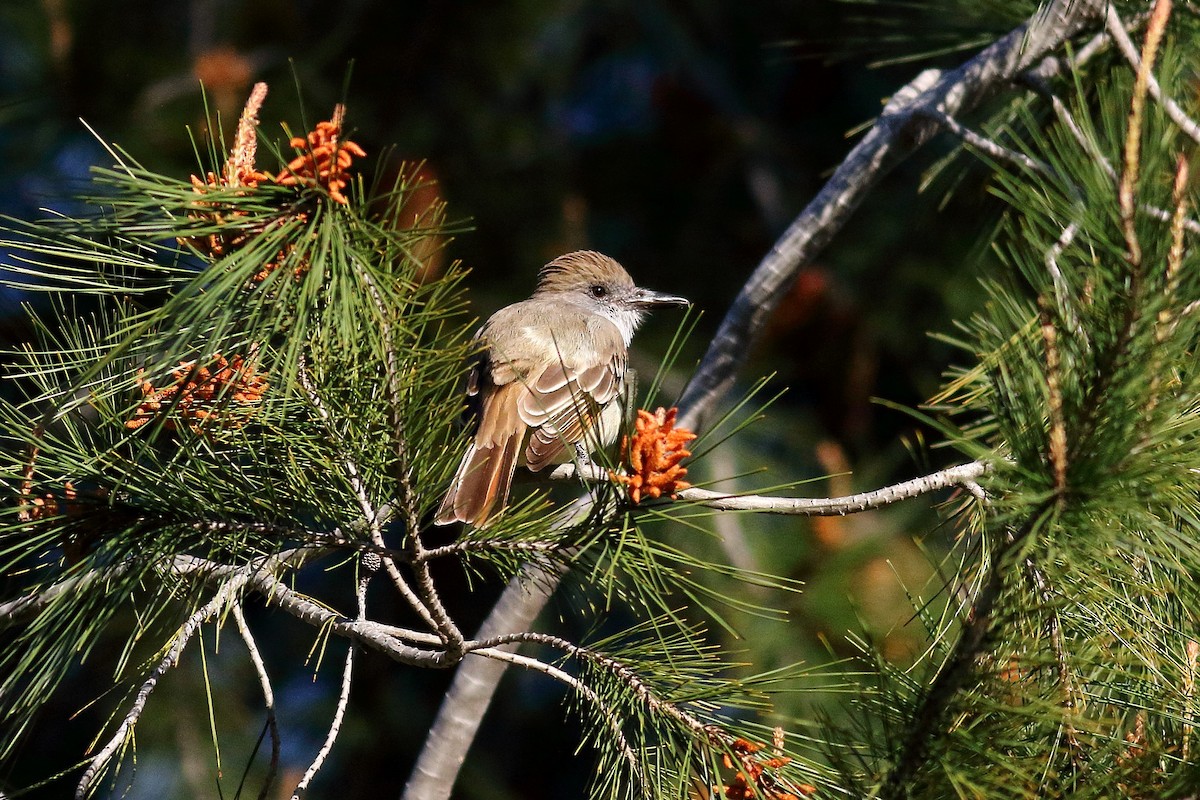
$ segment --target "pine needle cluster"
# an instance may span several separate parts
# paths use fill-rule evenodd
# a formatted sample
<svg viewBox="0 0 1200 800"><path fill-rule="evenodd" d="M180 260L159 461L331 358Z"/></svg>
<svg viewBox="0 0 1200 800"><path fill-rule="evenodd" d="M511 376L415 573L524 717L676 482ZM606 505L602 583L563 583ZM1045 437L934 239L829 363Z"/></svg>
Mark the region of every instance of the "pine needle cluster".
<svg viewBox="0 0 1200 800"><path fill-rule="evenodd" d="M399 212L417 186L410 169L392 184L369 183L348 167L363 151L345 136L342 107L312 135L291 141L300 152L273 177L256 168L257 112L266 92L262 85L250 100L229 155L214 142L204 157L206 178L181 179L155 174L115 148L116 168L96 170L90 216L9 223L14 264L26 287L47 293L34 312L37 340L8 355L7 392L0 408L6 501L0 522L0 570L7 578L9 638L0 658L0 757L7 756L69 668L87 659L101 637L121 624L126 645L109 680L128 688L160 658L163 638L212 596L187 559L201 559L212 568L241 568L290 551L355 554L369 546L363 507L375 509L371 524L382 525L400 485L441 486L460 408L458 379L468 348L466 305L457 264L430 281L413 247L447 233L440 207L401 221ZM413 493L405 499L418 516L437 500L432 492ZM398 522L400 540L414 534Z"/></svg>
<svg viewBox="0 0 1200 800"><path fill-rule="evenodd" d="M931 404L953 446L993 466L983 485L987 498L960 507L961 537L941 571L950 577L916 614L928 631L931 651L916 670L896 670L863 645L879 682L857 702L856 724L831 733L831 759L852 794L886 797L1178 797L1200 785L1195 766L1200 597L1194 580L1200 565L1200 502L1195 479L1200 463L1195 368L1200 298L1195 242L1194 139L1150 96L1154 76L1166 97L1194 97L1195 18L1168 25L1171 4L1159 1L1145 21L1137 69L1116 52L1078 72L1073 99L1063 101L1042 85L1041 97L1000 110L990 131L995 147L980 153L998 171L994 189L1010 208L993 246L1005 275L989 284L990 300L952 340L970 354L975 365L959 371Z"/></svg>

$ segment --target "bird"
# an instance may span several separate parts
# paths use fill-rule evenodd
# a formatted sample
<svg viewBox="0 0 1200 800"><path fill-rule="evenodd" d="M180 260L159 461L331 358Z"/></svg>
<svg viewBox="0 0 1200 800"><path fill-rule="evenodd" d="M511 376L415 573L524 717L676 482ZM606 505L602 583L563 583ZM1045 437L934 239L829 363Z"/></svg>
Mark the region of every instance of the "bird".
<svg viewBox="0 0 1200 800"><path fill-rule="evenodd" d="M627 355L632 337L650 308L691 305L686 298L638 287L620 262L598 252L583 249L556 257L540 270L532 297L497 310L475 334L478 355L467 379L467 403L473 414L471 440L436 514L435 524L462 522L479 529L489 524L505 507L516 468L520 465L535 473L549 466L576 460L583 462L615 441L622 424Z"/></svg>

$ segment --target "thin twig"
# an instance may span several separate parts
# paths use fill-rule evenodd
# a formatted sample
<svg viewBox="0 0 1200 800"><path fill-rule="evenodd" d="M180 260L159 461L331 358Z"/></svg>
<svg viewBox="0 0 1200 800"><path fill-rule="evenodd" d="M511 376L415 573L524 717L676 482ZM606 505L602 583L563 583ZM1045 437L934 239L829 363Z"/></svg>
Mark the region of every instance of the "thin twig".
<svg viewBox="0 0 1200 800"><path fill-rule="evenodd" d="M751 511L775 514L809 516L839 516L871 510L953 486L965 486L989 472L992 467L986 462L974 461L941 470L934 473L871 491L836 498L802 498L731 494L692 487L678 491L676 495L678 500L724 511ZM555 469L550 475L551 479L583 479L592 482L605 482L611 480L606 470L590 465L565 464Z"/></svg>
<svg viewBox="0 0 1200 800"><path fill-rule="evenodd" d="M0 604L0 629L30 621L63 595L76 596L89 591L94 585L103 584L117 579L134 568L135 564L131 560L120 563L80 572L69 577L43 590L31 593Z"/></svg>
<svg viewBox="0 0 1200 800"><path fill-rule="evenodd" d="M191 615L177 631L165 655L139 689L129 710L114 734L100 751L90 760L79 781L75 794L76 800L82 800L90 794L97 779L113 757L129 740L151 694L162 677L177 664L185 648L202 624L220 612L248 582L248 575L235 575L224 581L211 600Z"/></svg>
<svg viewBox="0 0 1200 800"><path fill-rule="evenodd" d="M596 665L615 676L628 686L649 711L666 715L704 741L711 739L715 730L675 704L660 698L646 682L637 673L620 661L604 654L553 635L527 631L493 637L489 640L470 642L468 646L472 653L514 643L539 643L557 648L579 659Z"/></svg>
<svg viewBox="0 0 1200 800"><path fill-rule="evenodd" d="M1064 102L1056 95L1047 90L1046 94L1049 98L1056 116L1060 122L1067 130L1078 145L1086 151L1096 164L1100 166L1114 184L1118 181L1118 175L1113 165L1100 149L1095 139L1086 135L1077 122Z"/></svg>
<svg viewBox="0 0 1200 800"><path fill-rule="evenodd" d="M387 656L397 662L413 666L440 668L452 665L445 652L408 646L387 632L384 627L370 621L349 619L285 586L273 573L287 564L288 555L296 551L286 551L278 555L250 565L234 566L216 563L196 556L175 556L169 568L177 575L196 578L209 583L218 583L233 577L244 578L246 589L262 595L267 601L294 617L308 624L328 630Z"/></svg>
<svg viewBox="0 0 1200 800"><path fill-rule="evenodd" d="M260 683L267 715L266 721L271 741L271 753L268 772L259 795L259 800L267 800L270 790L278 769L281 745L277 721L275 702L271 683L263 659L247 623L240 603L235 602L232 607L232 613L240 635L244 642Z"/></svg>
<svg viewBox="0 0 1200 800"><path fill-rule="evenodd" d="M1084 45L1070 53L1062 55L1048 55L1037 65L1019 75L1014 81L1019 84L1045 84L1052 79L1077 69L1107 47L1111 40L1106 31L1101 28Z"/></svg>
<svg viewBox="0 0 1200 800"><path fill-rule="evenodd" d="M1174 123L1190 138L1200 144L1200 124L1190 118L1182 108L1169 96L1163 92L1156 78L1147 70L1146 86L1149 94L1159 104ZM1113 4L1109 4L1106 11L1105 20L1106 29L1122 54L1136 72L1142 73L1143 64L1136 47ZM1148 29L1155 24L1154 19L1156 13L1169 14L1170 2L1161 3L1155 6ZM1165 7L1165 11L1158 12L1159 7Z"/></svg>
<svg viewBox="0 0 1200 800"><path fill-rule="evenodd" d="M355 646L351 643L348 649L344 667L339 695L333 719L325 740L314 759L305 772L292 795L292 800L298 800L303 793L307 791L309 785L322 766L332 747L340 730L348 703L353 671Z"/></svg>
<svg viewBox="0 0 1200 800"><path fill-rule="evenodd" d="M323 744L302 777L292 796L292 800L299 800L323 765L331 750L341 729L349 700L355 657L356 645L352 640L348 647L335 713ZM366 590L370 578L363 578L358 581L356 594L358 603L358 614L357 621L362 624L366 619Z"/></svg>
<svg viewBox="0 0 1200 800"><path fill-rule="evenodd" d="M359 506L373 544L381 556L381 561L393 585L405 600L432 629L438 629L438 623L428 607L413 589L398 568L393 557L385 555L387 548L382 535L382 527L385 521L383 516L371 501L364 481L355 461L349 455L342 453L342 466ZM298 365L297 377L309 400L325 427L330 439L339 450L341 438L331 427L331 416L310 378L305 361L302 357Z"/></svg>
<svg viewBox="0 0 1200 800"><path fill-rule="evenodd" d="M1172 222L1172 213L1164 209L1154 207L1147 205L1142 205L1139 209L1149 216L1164 222ZM1180 223L1183 229L1192 234L1200 234L1200 222L1189 217L1182 220Z"/></svg>
<svg viewBox="0 0 1200 800"><path fill-rule="evenodd" d="M579 679L559 668L536 659L521 655L496 647L477 647L470 650L471 654L489 658L544 674L566 685L595 706L599 714L604 717L608 727L630 767L633 775L640 781L644 781L644 775L636 752L627 740L621 725L621 721L596 692Z"/></svg>
<svg viewBox="0 0 1200 800"><path fill-rule="evenodd" d="M1001 145L997 142L963 125L947 113L936 108L924 108L919 110L920 113L937 122L948 132L957 137L970 146L997 161L1007 163L1046 176L1053 176L1053 171L1045 162Z"/></svg>
<svg viewBox="0 0 1200 800"><path fill-rule="evenodd" d="M97 584L106 585L137 568L145 566L144 562L132 558L121 562L81 572L39 591L0 604L0 629L30 621L63 595L75 596L90 591ZM292 549L278 555L276 567L300 568L308 561L327 552L327 548L306 546ZM172 563L164 562L162 568L169 571L172 567Z"/></svg>
<svg viewBox="0 0 1200 800"><path fill-rule="evenodd" d="M401 377L387 309L379 289L369 271L365 269L359 272L378 312L381 338L385 352L384 363L389 412L393 427L393 440L397 458L396 477L399 490L399 501L403 510L406 530L406 541L411 554L411 564L419 596L432 617L435 629L441 634L452 659L460 657L464 637L444 606L434 584L427 562L423 557L424 548L420 536L420 520L416 494L412 486L408 460L407 441L403 427L401 412L403 394ZM377 544L384 544L381 536Z"/></svg>
<svg viewBox="0 0 1200 800"><path fill-rule="evenodd" d="M1083 340L1085 333L1081 321L1074 307L1073 296L1058 263L1058 259L1066 248L1070 246L1079 231L1078 223L1073 222L1065 228L1053 245L1049 248L1045 257L1045 263L1055 289L1056 304L1066 323L1076 336Z"/></svg>
<svg viewBox="0 0 1200 800"><path fill-rule="evenodd" d="M425 549L422 554L422 558L427 561L448 556L476 551L485 552L505 551L524 552L534 556L544 553L551 553L561 550L561 546L557 542L545 541L518 541L498 539L490 540L489 539L461 539L447 545Z"/></svg>

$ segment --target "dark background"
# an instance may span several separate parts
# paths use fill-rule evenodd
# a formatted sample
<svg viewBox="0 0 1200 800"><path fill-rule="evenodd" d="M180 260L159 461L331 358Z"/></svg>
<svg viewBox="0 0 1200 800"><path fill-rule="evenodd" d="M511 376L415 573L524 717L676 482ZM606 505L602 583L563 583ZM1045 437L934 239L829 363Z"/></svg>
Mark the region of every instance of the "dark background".
<svg viewBox="0 0 1200 800"><path fill-rule="evenodd" d="M561 252L587 246L616 256L642 284L691 297L704 314L667 386L677 392L741 283L857 139L850 132L870 121L888 95L925 67L959 63L961 53L878 68L870 62L963 38L974 29L961 19L890 7L807 0L740 2L701 0L445 2L93 2L0 0L0 213L30 219L43 207L69 212L91 166L113 161L81 121L148 167L183 177L199 169L187 128L200 138L208 131L200 81L228 136L254 80L271 84L261 130L282 140L280 120L299 133L345 99L354 139L392 171L403 161L421 162L450 218L471 228L447 242L444 256L467 264L474 308L482 316L530 292L538 266ZM933 394L947 365L965 358L927 336L966 316L980 300L978 244L994 226L998 208L964 159L918 191L925 171L954 146L942 141L887 179L818 262L806 266L743 375L745 382L771 374L770 390L788 390L764 419L695 470L713 477L766 467L769 474L739 481L740 489L829 474L806 490L817 495L854 491L912 475L950 456L927 450L926 436L908 416L871 404L874 396L913 406ZM914 538L939 546L936 517L923 507L847 520L722 520L726 558L809 582L801 598L768 598L794 615L790 628L745 620L741 648L763 667L800 659L819 662L847 654L846 632L866 628L904 658L919 641L903 586L930 574ZM509 677L457 789L462 798L575 797L590 766L553 685L523 674ZM346 728L312 796L397 796L448 675L421 675L371 656L363 658ZM199 658L192 652L155 696L138 735L138 771L129 797L217 797L218 790ZM324 735L344 651L334 644L322 663L308 659L313 634L267 611L255 617L277 677L287 767L298 777ZM102 691L111 674L84 666L11 764L0 766L0 788L23 785L69 763L105 717L95 708L64 727L58 723ZM231 797L262 722L256 686L228 631L207 660L218 693L222 796ZM662 312L639 337L638 364L654 367L679 319ZM4 289L2 322L9 341L26 336L17 302L37 298ZM491 595L463 587L457 603L465 616L484 614ZM544 625L572 631L587 622L564 602ZM786 702L779 714L807 717L813 697ZM44 793L67 797L65 784Z"/></svg>

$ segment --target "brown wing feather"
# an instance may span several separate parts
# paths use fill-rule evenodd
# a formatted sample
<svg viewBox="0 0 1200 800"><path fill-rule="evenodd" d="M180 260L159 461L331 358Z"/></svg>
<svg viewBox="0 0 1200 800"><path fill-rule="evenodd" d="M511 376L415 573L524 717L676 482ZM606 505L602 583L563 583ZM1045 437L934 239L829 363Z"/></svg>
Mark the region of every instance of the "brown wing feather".
<svg viewBox="0 0 1200 800"><path fill-rule="evenodd" d="M578 372L560 363L548 367L529 385L516 406L521 419L532 430L524 454L527 468L536 473L549 465L570 460L577 443L582 443L590 453L604 443L588 440L588 435L604 404L612 399L619 380L617 371L623 364L623 358L615 357L607 363L592 365Z"/></svg>
<svg viewBox="0 0 1200 800"><path fill-rule="evenodd" d="M462 463L451 489L444 498L435 521L439 524L448 524L458 521L481 527L489 521L497 504L502 508L508 497L520 447L520 437L512 436L502 443L492 447L482 448L472 445Z"/></svg>
<svg viewBox="0 0 1200 800"><path fill-rule="evenodd" d="M482 411L475 439L464 457L435 518L436 524L449 524L458 520L481 528L491 518L493 509L506 503L518 457L524 438L525 425L521 421L516 409L516 401L524 389L516 383L490 389L482 400Z"/></svg>

